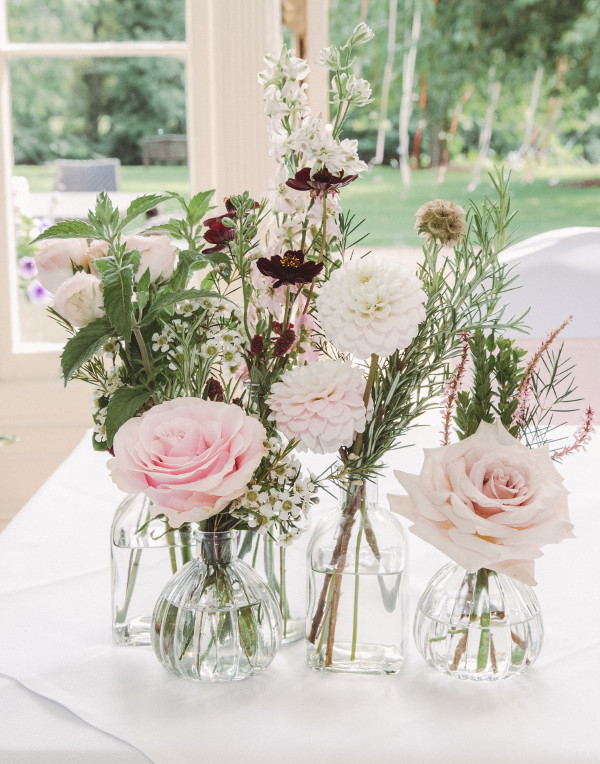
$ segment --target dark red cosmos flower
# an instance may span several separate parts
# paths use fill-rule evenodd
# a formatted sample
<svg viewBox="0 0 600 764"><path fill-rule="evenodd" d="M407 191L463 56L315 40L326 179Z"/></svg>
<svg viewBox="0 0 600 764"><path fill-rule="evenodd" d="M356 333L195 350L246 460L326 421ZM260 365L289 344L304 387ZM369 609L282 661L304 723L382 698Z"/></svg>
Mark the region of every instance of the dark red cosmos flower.
<svg viewBox="0 0 600 764"><path fill-rule="evenodd" d="M356 179L359 175L350 175L344 176L343 172L339 175L333 175L325 168L318 171L311 178L311 168L307 167L297 172L295 177L287 180L286 185L293 189L303 191L310 191L311 196L316 197L321 195L330 191L334 194L340 188L347 185Z"/></svg>
<svg viewBox="0 0 600 764"><path fill-rule="evenodd" d="M204 249L204 254L210 254L224 250L227 243L235 239L236 233L235 229L226 227L222 222L225 217L234 219L237 214L234 206L228 197L225 201L225 205L227 210L226 214L204 220L203 224L208 226L208 230L204 233L204 239L210 244L215 245L208 249Z"/></svg>
<svg viewBox="0 0 600 764"><path fill-rule="evenodd" d="M324 264L304 260L304 254L301 250L297 251L287 250L283 256L276 255L270 258L261 257L256 262L259 272L276 280L273 286L277 288L284 284L295 285L311 282L323 269Z"/></svg>
<svg viewBox="0 0 600 764"><path fill-rule="evenodd" d="M203 250L204 254L209 254L221 251L226 247L227 243L234 240L236 236L236 229L227 227L222 222L224 218L235 219L237 216L236 207L231 203L230 198L225 198L225 204L227 212L222 215L206 219L202 223L209 228L204 234L204 239L210 244L215 245L208 249ZM259 203L254 203L254 210L259 207Z"/></svg>

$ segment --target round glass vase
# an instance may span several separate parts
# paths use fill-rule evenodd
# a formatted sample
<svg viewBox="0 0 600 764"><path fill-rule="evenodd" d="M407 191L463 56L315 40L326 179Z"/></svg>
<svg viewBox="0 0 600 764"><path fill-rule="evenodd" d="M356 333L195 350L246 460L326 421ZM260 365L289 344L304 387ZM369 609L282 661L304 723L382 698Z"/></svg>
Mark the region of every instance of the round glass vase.
<svg viewBox="0 0 600 764"><path fill-rule="evenodd" d="M154 608L152 630L152 646L160 662L172 674L192 681L219 682L241 680L260 672L270 665L281 643L282 629L279 607L271 591L258 574L237 556L238 531L204 532L196 531L195 536L197 557L182 568L165 586Z"/></svg>
<svg viewBox="0 0 600 764"><path fill-rule="evenodd" d="M414 623L414 636L417 647L427 662L438 671L461 679L482 680L495 680L519 675L533 664L539 655L543 641L543 623L539 602L532 588L508 576L485 568L471 574L455 563L448 563L432 578L417 605Z"/></svg>
<svg viewBox="0 0 600 764"><path fill-rule="evenodd" d="M282 619L282 644L292 643L304 637L305 627L305 586L306 548L297 540L288 547L279 546L267 535L262 535L252 531L246 531L241 534L239 557L252 566L268 585L277 600Z"/></svg>
<svg viewBox="0 0 600 764"><path fill-rule="evenodd" d="M151 519L150 500L143 494L126 496L117 509L111 527L111 583L112 605L112 631L114 643L121 646L147 646L151 645L150 630L153 608L157 598L168 580L179 568L193 557L193 531L197 524L188 524L179 529L168 531L165 523L159 519Z"/></svg>
<svg viewBox="0 0 600 764"><path fill-rule="evenodd" d="M399 519L388 510L378 506L376 483L354 482L343 494L340 509L334 510L316 526L308 548L308 597L306 626L308 667L317 671L377 674L396 674L402 667L405 655L407 586L406 577L406 542L404 529Z"/></svg>

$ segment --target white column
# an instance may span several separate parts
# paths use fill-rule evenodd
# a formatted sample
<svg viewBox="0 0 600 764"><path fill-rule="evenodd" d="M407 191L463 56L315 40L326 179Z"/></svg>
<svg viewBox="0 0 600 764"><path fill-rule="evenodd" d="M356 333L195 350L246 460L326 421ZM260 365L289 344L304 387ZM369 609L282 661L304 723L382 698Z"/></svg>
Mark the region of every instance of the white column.
<svg viewBox="0 0 600 764"><path fill-rule="evenodd" d="M187 71L188 127L188 152L192 193L212 188L216 189L215 200L220 205L223 198L247 190L257 199L263 194L273 177L273 169L268 153L268 145L261 87L256 76L264 67L263 58L266 53L277 54L281 46L281 0L187 0L187 31L190 48Z"/></svg>
<svg viewBox="0 0 600 764"><path fill-rule="evenodd" d="M329 86L330 72L317 64L317 60L321 49L329 44L329 15L328 0L306 0L305 56L311 70L308 80L308 98L310 107L314 113L322 114L327 123L329 117Z"/></svg>

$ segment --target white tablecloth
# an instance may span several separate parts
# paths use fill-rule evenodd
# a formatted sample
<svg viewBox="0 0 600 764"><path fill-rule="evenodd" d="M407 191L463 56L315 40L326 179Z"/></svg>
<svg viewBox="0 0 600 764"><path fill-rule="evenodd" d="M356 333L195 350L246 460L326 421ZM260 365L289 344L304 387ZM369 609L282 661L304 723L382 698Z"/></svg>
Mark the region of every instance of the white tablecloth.
<svg viewBox="0 0 600 764"><path fill-rule="evenodd" d="M543 653L534 667L520 678L490 683L461 682L436 673L425 664L409 638L406 664L398 676L319 675L305 668L302 643L281 649L268 671L243 683L210 686L188 683L168 675L148 648L117 648L111 643L109 597L109 525L120 495L107 476L103 456L93 453L86 438L0 536L0 714L0 762L14 764L105 762L179 764L198 762L350 764L367 760L383 764L511 762L515 763L600 762L600 591L597 548L600 535L600 445L597 441L588 452L571 456L561 468L571 492L571 512L577 538L548 548L536 567L546 632ZM439 552L410 537L411 621L417 599L431 576L446 560ZM422 458L418 447L395 453L396 465L417 472Z"/></svg>

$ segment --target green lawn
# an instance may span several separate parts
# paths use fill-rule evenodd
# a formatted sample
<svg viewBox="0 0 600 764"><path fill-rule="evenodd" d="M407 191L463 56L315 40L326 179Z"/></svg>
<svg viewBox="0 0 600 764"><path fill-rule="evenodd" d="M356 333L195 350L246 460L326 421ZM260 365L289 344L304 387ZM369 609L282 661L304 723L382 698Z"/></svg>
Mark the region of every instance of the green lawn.
<svg viewBox="0 0 600 764"><path fill-rule="evenodd" d="M399 171L388 167L371 168L366 176L341 191L341 199L344 209L354 212L358 220L365 217L364 232L369 232L368 240L363 243L369 246L419 245L420 241L413 230L415 210L422 204L434 198L447 198L465 206L469 196L479 202L484 194L493 195L493 190L487 176L476 191L470 195L465 191L472 175L466 170L450 170L441 186L437 184L437 170L423 170L413 173L413 183L408 195L404 197ZM600 177L600 167L579 167L547 168L536 171L536 180L529 184L521 174L513 174L511 185L513 208L519 211L514 223L516 229L515 240L522 239L547 230L575 225L600 226L600 186L577 187L571 184ZM189 193L187 168L179 166L127 166L121 168L120 190L145 192L160 189ZM14 173L27 176L32 192L51 191L53 186L53 170L49 167L17 166Z"/></svg>

